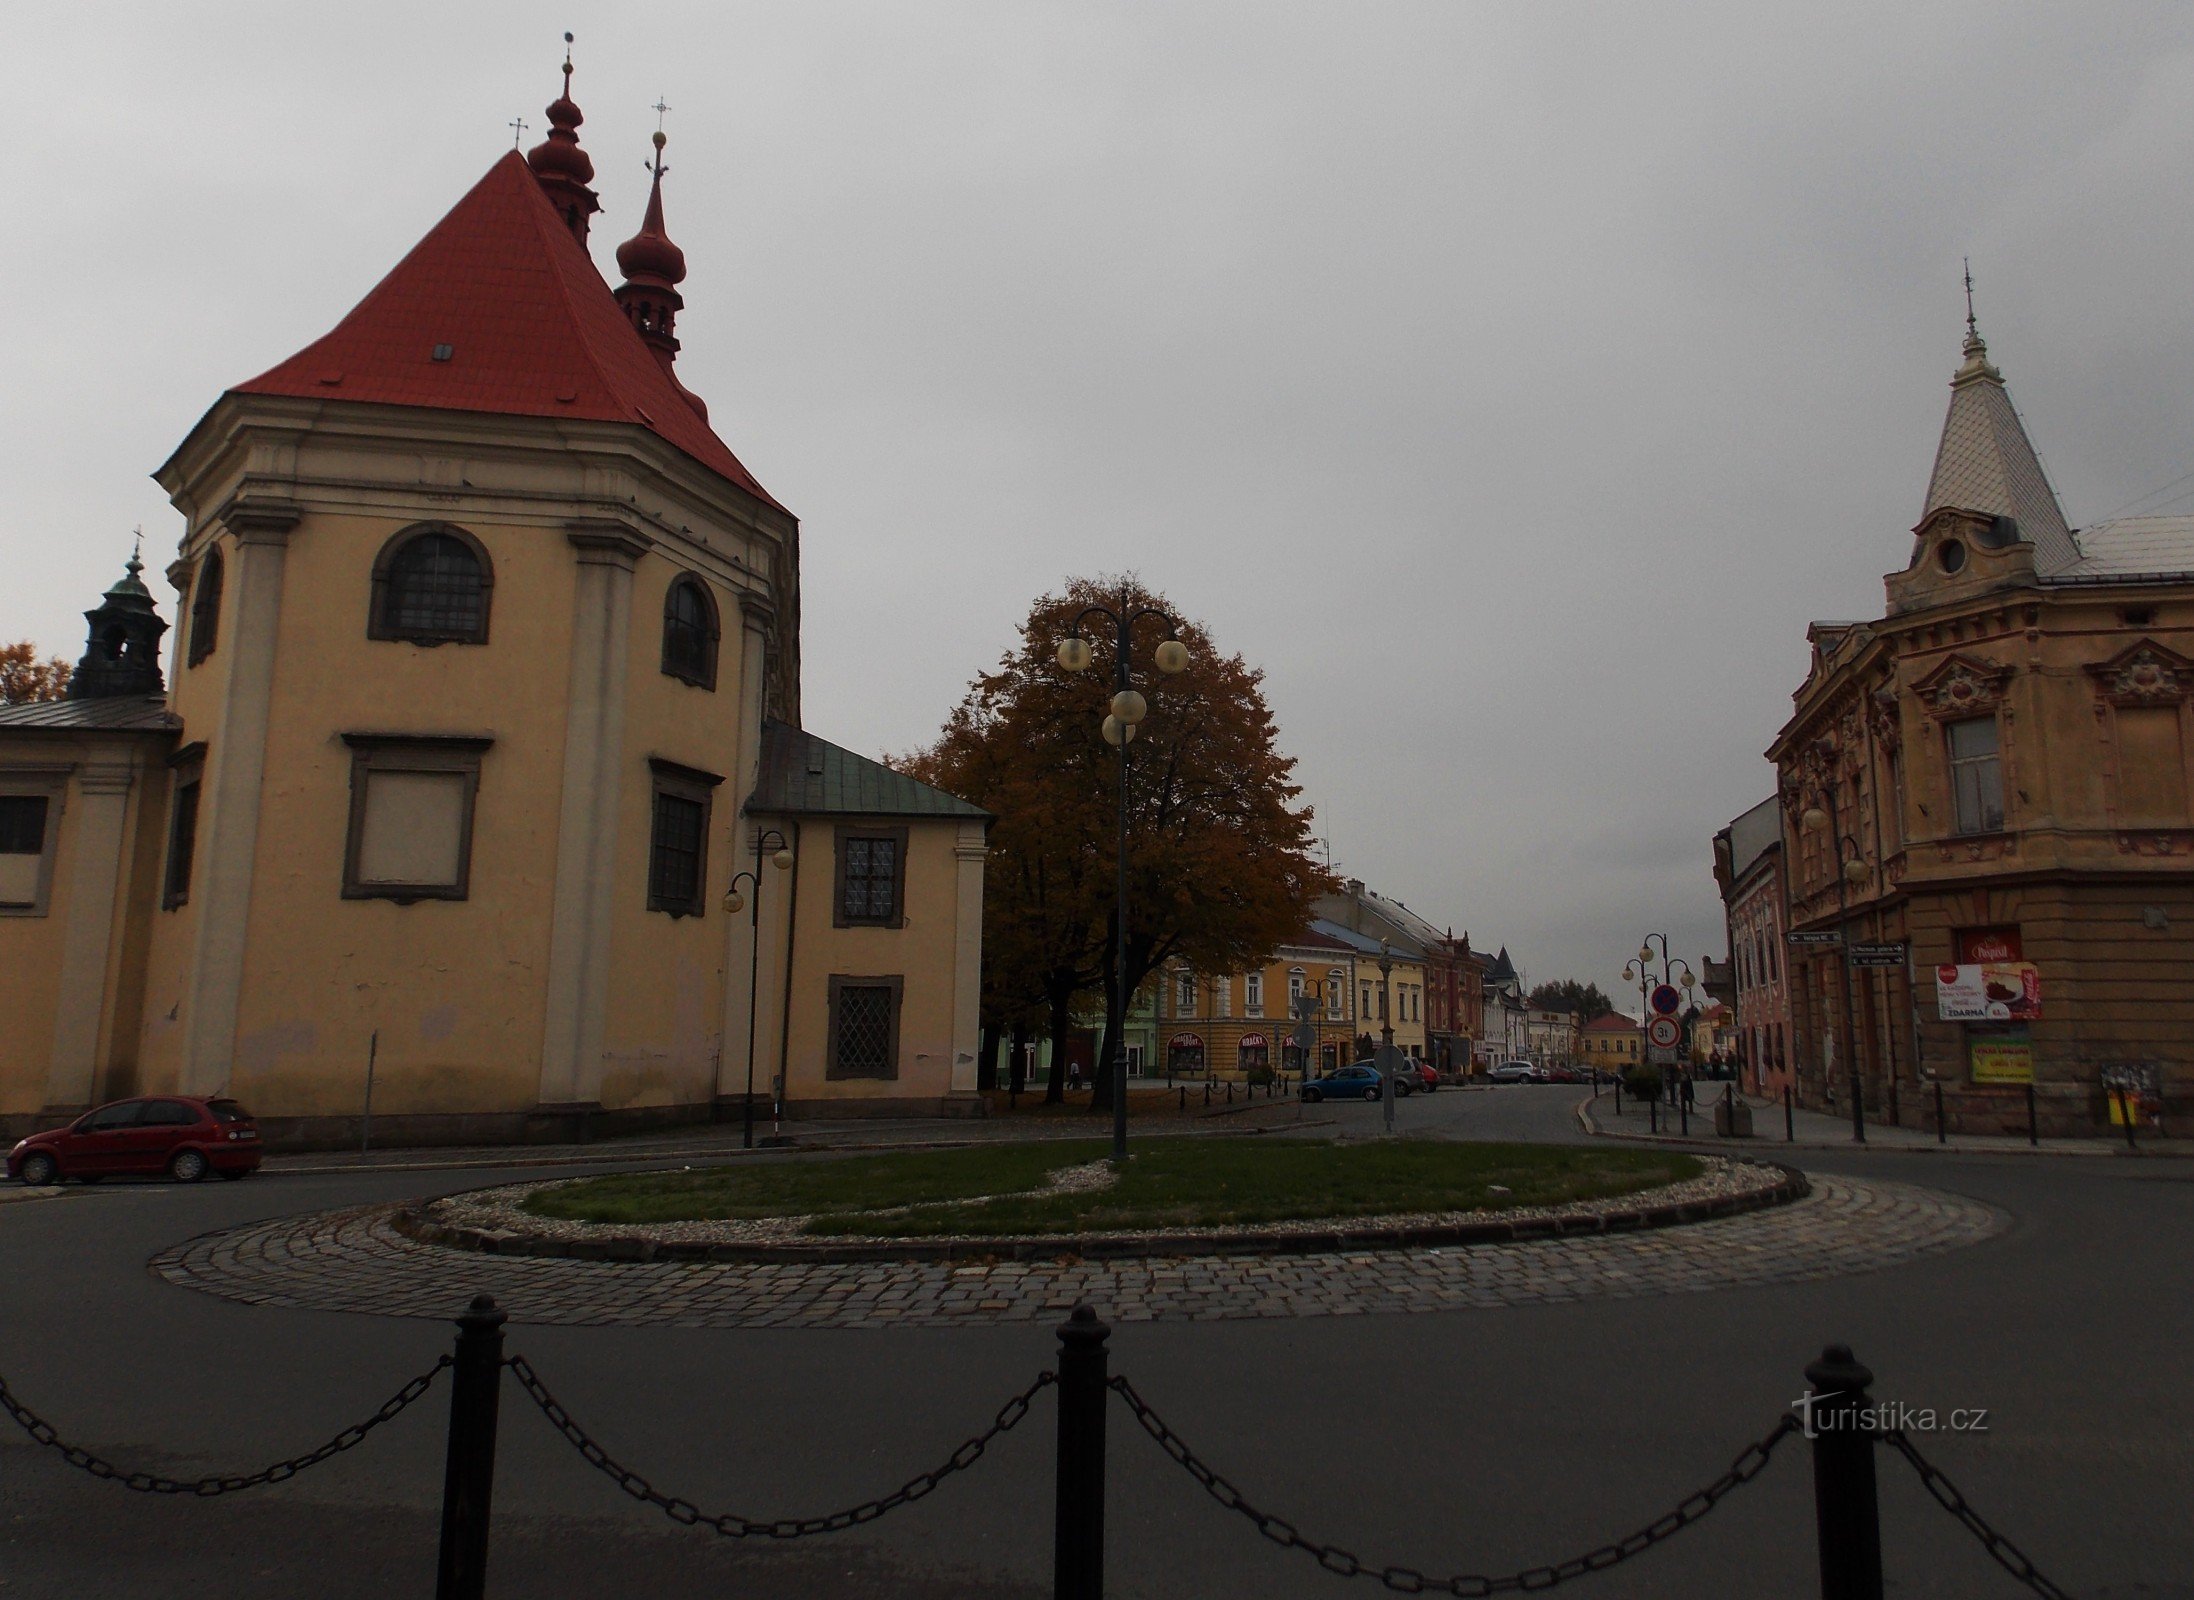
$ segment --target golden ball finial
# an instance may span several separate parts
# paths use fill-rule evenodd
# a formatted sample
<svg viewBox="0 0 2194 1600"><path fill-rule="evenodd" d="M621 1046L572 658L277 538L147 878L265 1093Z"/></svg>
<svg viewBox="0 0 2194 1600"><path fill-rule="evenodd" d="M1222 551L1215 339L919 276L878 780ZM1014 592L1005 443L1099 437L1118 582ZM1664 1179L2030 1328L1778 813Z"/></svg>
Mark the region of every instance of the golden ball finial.
<svg viewBox="0 0 2194 1600"><path fill-rule="evenodd" d="M667 137L665 133L659 130L652 135L653 146L659 151L667 145Z"/></svg>

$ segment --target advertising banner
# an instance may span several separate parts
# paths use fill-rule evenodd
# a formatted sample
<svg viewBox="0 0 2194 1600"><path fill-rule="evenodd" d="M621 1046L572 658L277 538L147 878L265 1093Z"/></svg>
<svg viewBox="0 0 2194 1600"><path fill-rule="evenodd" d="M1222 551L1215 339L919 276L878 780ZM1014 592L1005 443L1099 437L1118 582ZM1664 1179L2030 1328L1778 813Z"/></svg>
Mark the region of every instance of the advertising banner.
<svg viewBox="0 0 2194 1600"><path fill-rule="evenodd" d="M1948 1021L2026 1021L2041 1016L2041 996L2038 969L2031 962L2011 961L1970 965L1945 965L1936 967L1938 1019Z"/></svg>
<svg viewBox="0 0 2194 1600"><path fill-rule="evenodd" d="M1975 1034L1968 1042L1971 1081L1977 1084L2025 1084L2034 1082L2034 1055L2030 1035L2023 1027Z"/></svg>

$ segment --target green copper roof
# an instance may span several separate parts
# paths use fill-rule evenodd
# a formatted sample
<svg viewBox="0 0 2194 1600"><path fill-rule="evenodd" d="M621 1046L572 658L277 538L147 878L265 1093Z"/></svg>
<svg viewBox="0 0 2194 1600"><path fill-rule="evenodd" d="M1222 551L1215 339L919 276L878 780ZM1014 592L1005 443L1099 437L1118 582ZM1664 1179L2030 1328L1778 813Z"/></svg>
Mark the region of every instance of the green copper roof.
<svg viewBox="0 0 2194 1600"><path fill-rule="evenodd" d="M764 725L759 776L748 811L781 815L829 815L989 819L989 812L797 728L774 721Z"/></svg>

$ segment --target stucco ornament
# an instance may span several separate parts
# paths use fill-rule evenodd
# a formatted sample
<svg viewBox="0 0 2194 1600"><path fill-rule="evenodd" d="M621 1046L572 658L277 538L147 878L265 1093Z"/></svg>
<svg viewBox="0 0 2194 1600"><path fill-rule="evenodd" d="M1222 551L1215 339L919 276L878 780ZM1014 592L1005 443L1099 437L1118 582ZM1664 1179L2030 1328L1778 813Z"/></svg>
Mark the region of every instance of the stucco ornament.
<svg viewBox="0 0 2194 1600"><path fill-rule="evenodd" d="M1933 717L1943 720L1985 715L1997 709L2003 699L2003 684L2009 668L1956 655L1914 687Z"/></svg>
<svg viewBox="0 0 2194 1600"><path fill-rule="evenodd" d="M2089 668L2096 676L2102 696L2112 704L2134 706L2169 705L2185 699L2194 683L2194 664L2151 642L2145 641L2100 667Z"/></svg>

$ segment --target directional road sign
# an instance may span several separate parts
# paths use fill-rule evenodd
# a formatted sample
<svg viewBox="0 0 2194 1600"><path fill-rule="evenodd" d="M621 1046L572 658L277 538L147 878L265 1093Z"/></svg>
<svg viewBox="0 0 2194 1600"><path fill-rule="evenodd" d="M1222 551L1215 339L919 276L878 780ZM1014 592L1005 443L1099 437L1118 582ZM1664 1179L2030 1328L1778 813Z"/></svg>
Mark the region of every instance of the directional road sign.
<svg viewBox="0 0 2194 1600"><path fill-rule="evenodd" d="M1890 942L1853 944L1847 948L1847 961L1851 967L1859 969L1901 969L1908 965L1910 947L1906 941Z"/></svg>
<svg viewBox="0 0 2194 1600"><path fill-rule="evenodd" d="M1803 931L1789 931L1786 936L1787 943L1800 946L1836 946L1843 943L1843 936L1839 930L1823 930Z"/></svg>

